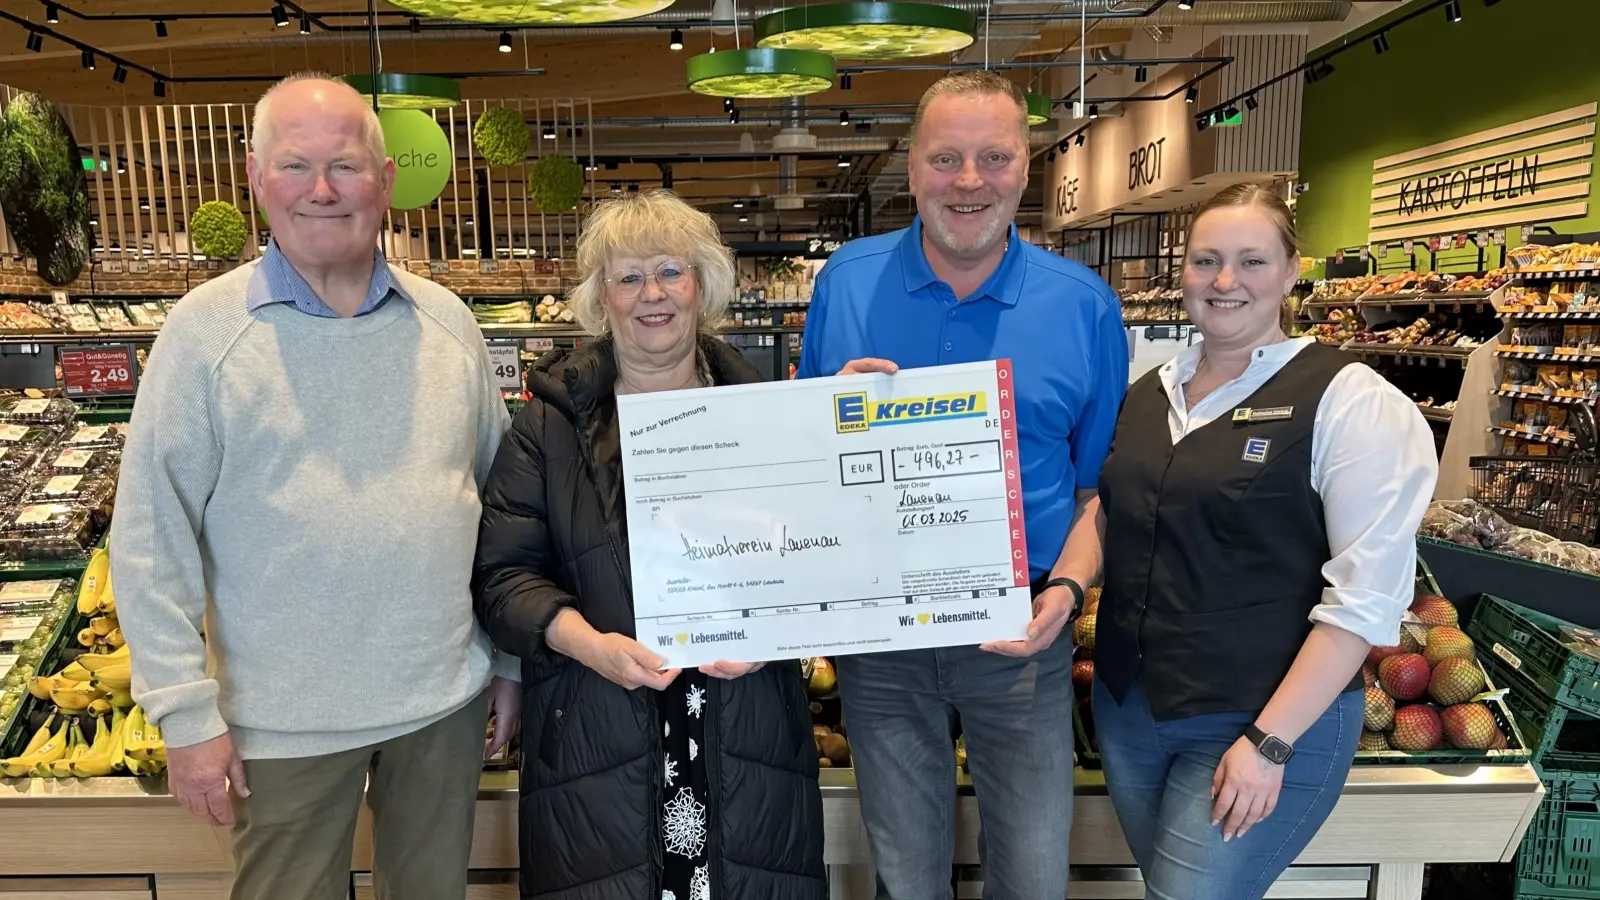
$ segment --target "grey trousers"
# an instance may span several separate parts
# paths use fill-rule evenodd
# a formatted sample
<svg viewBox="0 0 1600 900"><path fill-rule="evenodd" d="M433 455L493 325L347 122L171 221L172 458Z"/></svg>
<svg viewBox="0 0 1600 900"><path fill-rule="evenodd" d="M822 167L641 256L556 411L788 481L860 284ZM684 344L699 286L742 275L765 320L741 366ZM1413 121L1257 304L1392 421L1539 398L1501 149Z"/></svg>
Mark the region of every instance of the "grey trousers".
<svg viewBox="0 0 1600 900"><path fill-rule="evenodd" d="M243 800L233 795L235 876L231 900L348 900L354 832L364 794L374 816L374 887L378 900L460 900L464 899L487 722L487 691L452 714L420 730L380 744L329 755L305 758L248 760L243 763L251 796Z"/></svg>

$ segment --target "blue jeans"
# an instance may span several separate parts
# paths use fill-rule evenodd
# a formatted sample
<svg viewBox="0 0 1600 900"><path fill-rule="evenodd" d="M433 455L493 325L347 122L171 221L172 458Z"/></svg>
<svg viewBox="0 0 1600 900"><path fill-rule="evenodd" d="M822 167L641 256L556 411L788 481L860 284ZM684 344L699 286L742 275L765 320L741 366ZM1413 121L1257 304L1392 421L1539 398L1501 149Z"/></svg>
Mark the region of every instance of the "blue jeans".
<svg viewBox="0 0 1600 900"><path fill-rule="evenodd" d="M979 852L986 900L1060 900L1066 896L1073 793L1071 638L1064 634L1050 648L1029 659L1016 659L965 647L839 657L836 662L863 817L877 873L879 900L935 900L952 897L956 783L952 729L959 716L980 815Z"/></svg>
<svg viewBox="0 0 1600 900"><path fill-rule="evenodd" d="M1363 691L1344 692L1295 743L1295 753L1285 767L1283 783L1275 811L1244 834L1224 844L1221 824L1211 825L1213 776L1222 756L1241 736L1257 714L1249 712L1211 714L1160 722L1153 720L1142 685L1136 681L1120 707L1097 678L1093 688L1093 715L1109 794L1127 840L1143 875L1149 900L1258 900L1305 848L1338 802L1357 748L1364 715Z"/></svg>

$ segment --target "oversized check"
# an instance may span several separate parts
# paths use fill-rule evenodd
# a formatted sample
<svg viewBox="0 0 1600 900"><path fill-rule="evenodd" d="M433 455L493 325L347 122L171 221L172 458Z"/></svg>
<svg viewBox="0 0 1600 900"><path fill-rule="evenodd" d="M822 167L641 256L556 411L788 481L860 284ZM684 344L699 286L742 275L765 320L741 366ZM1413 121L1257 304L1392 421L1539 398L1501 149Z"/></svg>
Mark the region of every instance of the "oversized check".
<svg viewBox="0 0 1600 900"><path fill-rule="evenodd" d="M723 660L749 662L1023 639L1031 614L1010 363L1005 360L865 375L619 396L618 405L637 638L676 668Z"/></svg>

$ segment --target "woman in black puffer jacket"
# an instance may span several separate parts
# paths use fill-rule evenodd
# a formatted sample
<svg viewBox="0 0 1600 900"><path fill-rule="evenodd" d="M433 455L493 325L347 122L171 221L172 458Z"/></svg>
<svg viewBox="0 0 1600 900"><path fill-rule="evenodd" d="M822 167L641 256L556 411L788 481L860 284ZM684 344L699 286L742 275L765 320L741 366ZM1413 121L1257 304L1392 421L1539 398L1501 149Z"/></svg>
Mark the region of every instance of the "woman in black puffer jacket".
<svg viewBox="0 0 1600 900"><path fill-rule="evenodd" d="M695 672L659 671L660 658L633 639L634 624L616 397L618 393L755 382L760 377L738 351L703 333L705 324L719 322L735 284L731 261L710 218L659 192L613 201L592 217L579 244L578 263L587 278L572 300L580 322L600 338L574 351L553 351L538 362L527 378L533 398L512 424L488 478L473 586L478 617L501 650L521 657L524 689L520 817L521 897L548 900L821 900L827 895L818 763L799 663L720 663Z"/></svg>

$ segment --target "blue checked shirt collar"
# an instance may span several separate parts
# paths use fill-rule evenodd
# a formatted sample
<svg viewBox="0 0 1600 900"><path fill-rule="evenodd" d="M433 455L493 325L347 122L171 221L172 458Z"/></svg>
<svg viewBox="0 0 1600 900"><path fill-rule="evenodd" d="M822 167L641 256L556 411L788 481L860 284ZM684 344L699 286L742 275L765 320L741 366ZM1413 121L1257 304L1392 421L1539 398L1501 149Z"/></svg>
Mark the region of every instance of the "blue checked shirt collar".
<svg viewBox="0 0 1600 900"><path fill-rule="evenodd" d="M251 312L275 303L286 303L307 314L327 318L337 318L338 314L326 305L280 250L274 239L269 245L246 289L247 310ZM375 248L372 277L367 294L356 315L365 315L377 309L395 295L409 302L411 298L394 277L381 250Z"/></svg>

